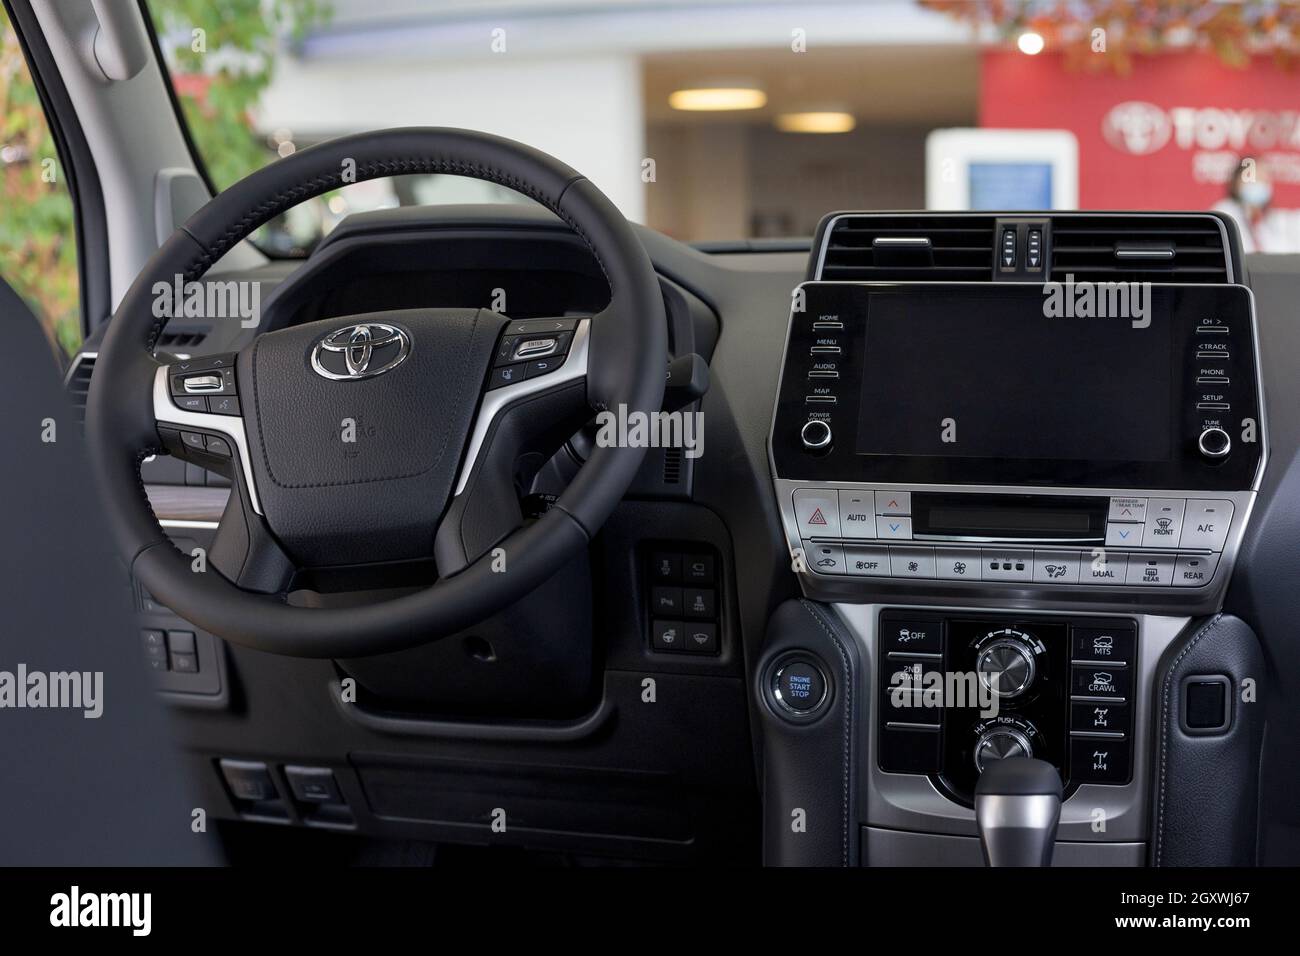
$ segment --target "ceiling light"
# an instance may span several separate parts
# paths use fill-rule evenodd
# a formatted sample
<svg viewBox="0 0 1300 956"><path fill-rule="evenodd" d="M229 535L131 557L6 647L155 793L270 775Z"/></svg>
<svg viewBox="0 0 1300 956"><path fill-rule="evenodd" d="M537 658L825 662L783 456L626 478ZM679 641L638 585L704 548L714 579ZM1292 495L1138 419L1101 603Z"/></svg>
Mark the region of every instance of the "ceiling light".
<svg viewBox="0 0 1300 956"><path fill-rule="evenodd" d="M674 91L669 95L669 104L673 109L687 111L718 111L745 110L762 108L767 102L766 94L759 88L743 86L720 86L716 87L688 88Z"/></svg>
<svg viewBox="0 0 1300 956"><path fill-rule="evenodd" d="M780 114L775 119L775 125L781 132L826 134L850 132L856 125L855 117L850 113L842 111L813 111Z"/></svg>
<svg viewBox="0 0 1300 956"><path fill-rule="evenodd" d="M1027 31L1018 37L1017 44L1020 51L1028 55L1035 55L1039 53L1044 49L1045 43L1044 39L1041 34L1031 31Z"/></svg>

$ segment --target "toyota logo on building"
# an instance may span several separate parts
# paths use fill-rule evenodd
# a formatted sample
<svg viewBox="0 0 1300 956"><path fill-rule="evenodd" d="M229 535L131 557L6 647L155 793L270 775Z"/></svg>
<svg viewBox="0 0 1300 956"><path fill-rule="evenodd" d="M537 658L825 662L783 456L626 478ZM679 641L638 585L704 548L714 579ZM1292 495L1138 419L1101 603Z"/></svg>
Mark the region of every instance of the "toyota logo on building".
<svg viewBox="0 0 1300 956"><path fill-rule="evenodd" d="M357 380L376 376L391 370L405 360L411 349L411 338L407 332L394 326L375 323L366 323L346 326L329 333L316 343L311 354L312 368L322 377L337 381Z"/></svg>
<svg viewBox="0 0 1300 956"><path fill-rule="evenodd" d="M1116 105L1106 115L1102 124L1102 132L1105 139L1116 149L1136 155L1145 155L1156 152L1168 142L1172 131L1172 126L1166 111L1150 102L1130 101Z"/></svg>

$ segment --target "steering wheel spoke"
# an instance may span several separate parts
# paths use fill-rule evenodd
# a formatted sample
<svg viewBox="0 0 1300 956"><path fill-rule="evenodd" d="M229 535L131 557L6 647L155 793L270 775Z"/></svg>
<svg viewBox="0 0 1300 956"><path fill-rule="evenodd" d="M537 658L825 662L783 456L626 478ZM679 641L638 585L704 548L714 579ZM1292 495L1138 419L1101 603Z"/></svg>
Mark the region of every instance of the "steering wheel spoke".
<svg viewBox="0 0 1300 956"><path fill-rule="evenodd" d="M539 468L587 421L591 413L586 389L591 319L559 317L511 321L503 331L455 485L455 494L435 536L435 555L440 576L453 575L475 561L524 522L520 501Z"/></svg>

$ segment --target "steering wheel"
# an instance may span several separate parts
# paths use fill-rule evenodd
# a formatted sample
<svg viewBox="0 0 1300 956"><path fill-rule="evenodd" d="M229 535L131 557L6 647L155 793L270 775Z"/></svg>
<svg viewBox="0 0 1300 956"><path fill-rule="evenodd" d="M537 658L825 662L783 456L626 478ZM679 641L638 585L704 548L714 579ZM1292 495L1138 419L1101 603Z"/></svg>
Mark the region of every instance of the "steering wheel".
<svg viewBox="0 0 1300 956"><path fill-rule="evenodd" d="M666 320L661 290L646 253L623 215L589 180L549 155L504 138L456 129L408 128L358 134L320 144L278 160L217 195L173 234L146 265L116 310L100 348L87 403L86 431L92 466L119 547L136 579L183 618L227 640L264 651L307 657L356 657L404 649L470 627L533 590L586 546L630 486L645 453L642 447L596 446L560 498L535 521L523 520L516 490L521 460L543 460L599 409L651 414L661 408L667 359ZM263 332L237 354L161 363L153 352L168 317L215 262L256 228L298 203L351 182L421 172L485 179L527 195L563 219L587 245L609 281L611 302L595 316L514 321L488 310L427 308L353 315ZM176 550L150 507L138 466L145 458L164 451L232 476L233 489L206 561ZM300 571L366 564L382 581L388 563L431 559L438 570L434 584L385 601L357 606L311 607L288 603L287 592ZM241 292L215 279L206 284L212 301Z"/></svg>

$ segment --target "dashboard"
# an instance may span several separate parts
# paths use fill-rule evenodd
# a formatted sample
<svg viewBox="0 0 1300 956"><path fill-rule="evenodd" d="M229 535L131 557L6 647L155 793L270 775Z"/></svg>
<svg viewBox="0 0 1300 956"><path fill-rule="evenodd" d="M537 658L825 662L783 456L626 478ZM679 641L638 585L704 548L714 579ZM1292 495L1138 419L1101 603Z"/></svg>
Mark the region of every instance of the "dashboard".
<svg viewBox="0 0 1300 956"><path fill-rule="evenodd" d="M638 228L664 290L672 360L697 356L708 377L685 407L701 413L708 440L700 459L652 448L630 494L582 560L491 625L382 660L293 662L239 649L199 631L193 672L170 667L170 638L195 631L137 589L143 631L163 635L158 682L177 713L190 761L227 818L430 840L486 840L485 806L539 786L555 796L530 804L513 837L528 847L637 858L826 865L980 862L972 792L985 767L1004 756L1037 755L1057 767L1064 789L1056 859L1062 863L1240 862L1266 858L1255 821L1290 818L1261 783L1289 758L1265 760L1264 717L1290 727L1300 656L1289 636L1296 606L1300 408L1291 367L1300 342L1290 308L1297 276L1283 257L1243 259L1231 224L1211 214L917 214L829 213L809 247L695 249ZM352 216L303 262L260 269L267 329L385 308L498 305L513 318L593 315L609 300L603 275L577 238L540 208L436 206ZM160 520L182 544L209 545L230 486L221 472L158 457L141 468ZM1000 705L933 708L892 697L902 678L970 674ZM249 330L175 320L166 349L180 358L238 352ZM563 488L582 459L584 436L575 435L519 491L536 508ZM327 772L335 787L323 803L294 790L299 769ZM360 682L362 707L340 707L333 694L348 676ZM94 366L93 338L71 373L72 388ZM1199 842L1179 824L1199 813L1208 836ZM1257 707L1241 702L1242 680L1263 688ZM376 581L374 591L419 585L415 577ZM796 810L818 824L798 834L788 824ZM694 651L666 638L705 635ZM621 813L601 788L616 781ZM325 586L306 600L335 601ZM250 773L263 789L240 791Z"/></svg>

